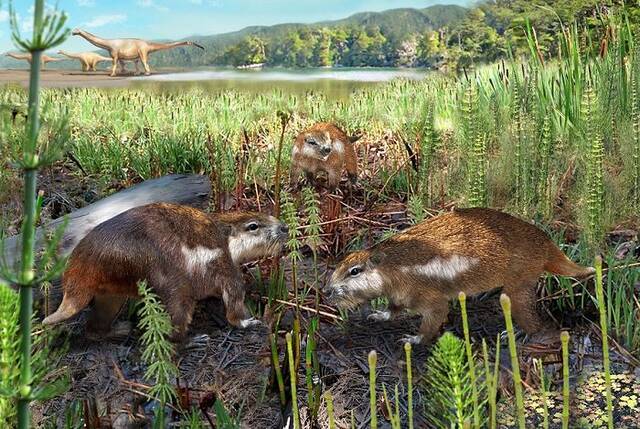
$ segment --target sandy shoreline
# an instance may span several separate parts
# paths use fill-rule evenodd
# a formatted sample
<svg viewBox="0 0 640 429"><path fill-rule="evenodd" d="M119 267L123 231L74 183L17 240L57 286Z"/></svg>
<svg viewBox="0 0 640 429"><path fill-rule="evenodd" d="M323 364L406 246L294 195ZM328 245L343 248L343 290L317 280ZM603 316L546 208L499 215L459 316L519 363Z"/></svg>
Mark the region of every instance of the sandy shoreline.
<svg viewBox="0 0 640 429"><path fill-rule="evenodd" d="M95 87L108 88L125 87L129 86L133 83L139 83L144 82L144 78L140 79L133 79L134 75L132 72L121 76L114 77L110 77L108 71L104 70L93 72L84 72L77 70L68 70L57 69L53 70L43 70L41 74L41 84L45 87L55 88L78 87ZM28 69L4 69L0 71L0 85L11 84L18 84L24 87L28 87L29 75ZM182 70L163 70L152 74L160 74L173 73Z"/></svg>

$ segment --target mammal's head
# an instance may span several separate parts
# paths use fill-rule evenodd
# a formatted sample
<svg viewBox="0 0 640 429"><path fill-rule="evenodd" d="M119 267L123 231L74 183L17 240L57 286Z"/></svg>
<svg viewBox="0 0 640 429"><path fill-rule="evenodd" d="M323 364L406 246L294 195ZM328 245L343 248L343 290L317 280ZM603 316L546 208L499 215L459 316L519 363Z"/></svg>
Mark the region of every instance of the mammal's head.
<svg viewBox="0 0 640 429"><path fill-rule="evenodd" d="M342 149L342 142L332 140L329 132L324 130L311 130L303 133L301 137L301 150L304 155L322 160L326 160L333 150L337 152Z"/></svg>
<svg viewBox="0 0 640 429"><path fill-rule="evenodd" d="M227 226L229 238L229 248L233 261L240 264L267 257L277 256L288 238L289 227L273 216L255 212L230 212L215 215L215 220Z"/></svg>
<svg viewBox="0 0 640 429"><path fill-rule="evenodd" d="M353 308L362 303L382 295L385 282L385 278L379 268L379 264L382 257L381 253L373 251L364 250L352 253L346 256L336 268L329 282L323 289L329 300L342 308L348 309Z"/></svg>

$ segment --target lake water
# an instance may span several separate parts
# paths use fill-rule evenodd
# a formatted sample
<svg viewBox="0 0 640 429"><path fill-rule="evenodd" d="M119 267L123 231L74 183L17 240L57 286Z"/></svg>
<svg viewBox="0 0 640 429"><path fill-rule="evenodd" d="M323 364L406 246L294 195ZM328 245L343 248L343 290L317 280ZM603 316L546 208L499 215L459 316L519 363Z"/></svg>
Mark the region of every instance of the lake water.
<svg viewBox="0 0 640 429"><path fill-rule="evenodd" d="M231 80L242 81L294 82L311 82L320 80L366 82L384 82L399 78L418 80L424 78L427 72L420 69L372 69L368 68L352 69L345 68L335 69L327 68L325 69L309 69L299 70L277 69L248 69L244 70L232 69L216 69L198 70L186 72L161 74L134 78L149 81L176 82L211 81L227 81Z"/></svg>
<svg viewBox="0 0 640 429"><path fill-rule="evenodd" d="M322 68L294 70L277 68L273 69L215 69L209 68L182 72L156 74L149 76L132 78L136 83L145 84L154 84L165 90L178 89L188 86L200 86L212 91L233 89L255 92L263 92L278 89L288 92L320 91L332 96L343 97L347 96L357 89L382 83L397 79L421 80L430 72L423 69L351 68Z"/></svg>

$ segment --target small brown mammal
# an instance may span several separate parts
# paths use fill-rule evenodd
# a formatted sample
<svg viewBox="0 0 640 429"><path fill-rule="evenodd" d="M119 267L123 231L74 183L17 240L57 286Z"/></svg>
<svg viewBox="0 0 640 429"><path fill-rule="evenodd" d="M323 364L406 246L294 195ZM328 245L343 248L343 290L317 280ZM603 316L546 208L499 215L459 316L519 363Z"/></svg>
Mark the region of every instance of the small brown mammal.
<svg viewBox="0 0 640 429"><path fill-rule="evenodd" d="M339 184L343 169L347 171L350 180L353 184L357 179L357 156L353 145L360 137L350 137L342 130L332 123L318 123L301 132L296 139L292 151L291 183L294 187L298 186L300 176L303 171L309 183L315 183L316 175L320 172L325 172L327 176L327 185L330 190L336 189Z"/></svg>
<svg viewBox="0 0 640 429"><path fill-rule="evenodd" d="M63 300L57 311L44 319L43 323L50 324L61 322L73 316L94 301L94 309L89 325L90 329L108 330L126 298L138 296L137 281L145 280L163 302L171 318L178 338L185 334L198 300L213 296L223 298L228 322L234 326L245 327L258 323L249 314L244 305L245 290L238 264L265 257L278 255L288 235L288 227L274 217L259 213L238 213L208 214L191 207L164 203L155 203L128 210L99 225L83 238L72 252L68 266L63 275Z"/></svg>
<svg viewBox="0 0 640 429"><path fill-rule="evenodd" d="M388 320L394 312L407 308L420 313L422 317L419 335L406 338L415 343L432 340L446 320L449 300L457 296L460 291L471 295L501 287L511 299L513 316L518 325L530 335L543 329L544 324L536 310L536 286L539 276L544 272L573 277L584 277L593 273L595 269L574 264L538 227L505 213L490 209L475 208L456 210L427 220L400 233L368 250L351 253L339 264L325 290L332 301L345 308L352 308L375 297L386 296L390 303L390 311L374 313L370 317L377 320Z"/></svg>

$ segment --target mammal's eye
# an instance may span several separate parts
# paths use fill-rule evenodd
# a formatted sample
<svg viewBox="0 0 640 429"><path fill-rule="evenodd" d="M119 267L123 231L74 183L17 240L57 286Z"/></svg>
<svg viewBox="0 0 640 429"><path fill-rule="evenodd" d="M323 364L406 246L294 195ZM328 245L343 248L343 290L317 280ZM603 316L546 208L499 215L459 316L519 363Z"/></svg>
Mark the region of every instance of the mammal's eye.
<svg viewBox="0 0 640 429"><path fill-rule="evenodd" d="M362 269L359 267L353 267L349 272L350 275L352 276L356 276L362 272Z"/></svg>
<svg viewBox="0 0 640 429"><path fill-rule="evenodd" d="M248 224L246 228L250 231L254 231L258 229L259 227L259 225L257 223L253 222L249 224Z"/></svg>
<svg viewBox="0 0 640 429"><path fill-rule="evenodd" d="M311 138L307 139L306 142L310 145L317 145L317 143L315 139Z"/></svg>

